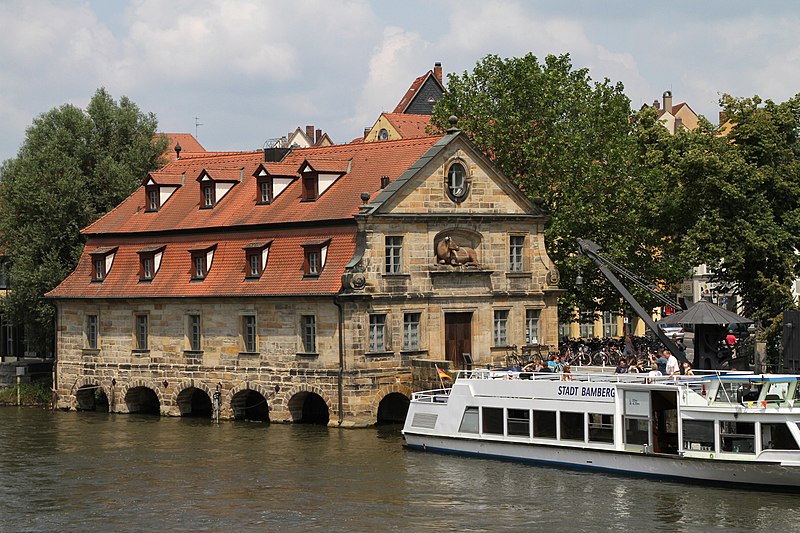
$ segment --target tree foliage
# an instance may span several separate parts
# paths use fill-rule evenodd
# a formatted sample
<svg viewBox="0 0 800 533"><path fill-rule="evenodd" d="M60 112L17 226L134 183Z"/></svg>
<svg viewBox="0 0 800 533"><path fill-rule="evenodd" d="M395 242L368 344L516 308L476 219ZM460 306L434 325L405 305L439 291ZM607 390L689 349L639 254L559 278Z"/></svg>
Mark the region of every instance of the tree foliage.
<svg viewBox="0 0 800 533"><path fill-rule="evenodd" d="M154 141L158 121L152 113L144 114L124 95L117 103L102 87L93 96L85 111L71 105L64 105L40 115L27 130L25 140L16 157L5 161L0 169L0 233L5 253L13 261L10 273L13 289L4 300L4 308L13 321L25 325L28 344L41 353L52 349L54 309L40 298L61 282L75 268L83 246L80 230L114 207L140 184L142 177L158 166L160 156L166 148L166 138Z"/></svg>
<svg viewBox="0 0 800 533"><path fill-rule="evenodd" d="M531 197L542 197L553 219L546 229L546 242L549 254L556 262L561 272L561 287L566 289L559 308L562 315L575 307L583 309L616 310L620 308L620 296L589 261L577 256L576 238L592 239L604 248L604 254L644 279L660 282L662 287L671 287L688 273L689 265L677 257L663 253L665 242L657 228L642 222L650 213L647 206L653 201L649 181L660 179L656 172L643 176L639 135L658 135L656 125L667 135L666 129L655 123L648 129L632 125L630 102L623 92L623 85L606 79L600 82L591 80L587 69L573 69L569 55L549 55L542 64L535 56L529 54L521 58L502 59L491 54L478 62L472 72L448 76L448 90L434 110L433 124L445 129L449 115L459 117L458 125L476 145L492 157L499 168ZM637 298L644 304L658 305L646 294L638 293ZM579 271L586 285L579 289L573 285Z"/></svg>
<svg viewBox="0 0 800 533"><path fill-rule="evenodd" d="M672 136L642 139L643 156L651 173L661 175L651 223L658 228L676 245L672 250L694 264L706 264L715 283L725 292L735 293L742 298L744 314L761 323L770 338L779 334L781 311L792 306L791 285L800 272L797 251L800 245L800 95L780 105L757 98L735 98L724 94L720 102L733 127L725 137L705 123L695 130ZM644 115L643 122L653 119Z"/></svg>

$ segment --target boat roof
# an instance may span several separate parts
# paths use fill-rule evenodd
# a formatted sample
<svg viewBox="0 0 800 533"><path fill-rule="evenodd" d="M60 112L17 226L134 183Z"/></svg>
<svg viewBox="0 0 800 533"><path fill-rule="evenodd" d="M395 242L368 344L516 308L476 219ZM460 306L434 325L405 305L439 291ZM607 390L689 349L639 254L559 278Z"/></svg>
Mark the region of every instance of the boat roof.
<svg viewBox="0 0 800 533"><path fill-rule="evenodd" d="M781 374L725 374L723 375L719 375L703 376L703 379L708 380L728 382L791 382L799 380L797 375Z"/></svg>

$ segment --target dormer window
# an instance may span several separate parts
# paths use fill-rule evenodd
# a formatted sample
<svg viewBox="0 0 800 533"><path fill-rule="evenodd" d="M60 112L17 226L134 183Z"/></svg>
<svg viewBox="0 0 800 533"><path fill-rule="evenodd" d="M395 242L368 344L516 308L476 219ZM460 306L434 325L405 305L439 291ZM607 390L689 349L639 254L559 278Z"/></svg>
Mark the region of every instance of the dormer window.
<svg viewBox="0 0 800 533"><path fill-rule="evenodd" d="M269 252L269 248L272 241L258 241L250 243L244 247L246 263L246 279L258 279L262 274L266 266Z"/></svg>
<svg viewBox="0 0 800 533"><path fill-rule="evenodd" d="M304 249L304 275L310 277L316 277L320 275L325 265L330 239L316 241L311 241L302 245Z"/></svg>
<svg viewBox="0 0 800 533"><path fill-rule="evenodd" d="M290 165L282 163L267 163L260 164L253 175L256 179L257 188L256 193L256 205L267 205L272 203L297 177L297 169L296 165Z"/></svg>
<svg viewBox="0 0 800 533"><path fill-rule="evenodd" d="M145 191L145 212L158 212L175 191L183 184L185 177L183 174L179 174L158 172L149 173L143 183Z"/></svg>
<svg viewBox="0 0 800 533"><path fill-rule="evenodd" d="M222 199L235 185L243 179L244 168L238 167L224 167L222 168L204 168L200 173L197 179L200 186L200 209L213 209Z"/></svg>
<svg viewBox="0 0 800 533"><path fill-rule="evenodd" d="M318 199L318 178L316 174L311 174L309 175L304 175L302 179L302 201L312 201Z"/></svg>
<svg viewBox="0 0 800 533"><path fill-rule="evenodd" d="M148 282L152 280L156 274L160 266L165 246L150 246L142 249L137 252L139 256L140 265L139 274L139 278L140 282Z"/></svg>
<svg viewBox="0 0 800 533"><path fill-rule="evenodd" d="M204 246L189 250L191 255L191 279L194 281L200 281L206 278L211 268L216 245L209 246Z"/></svg>
<svg viewBox="0 0 800 533"><path fill-rule="evenodd" d="M112 266L117 247L102 247L90 252L90 254L92 261L92 281L101 282L106 278Z"/></svg>
<svg viewBox="0 0 800 533"><path fill-rule="evenodd" d="M341 177L349 172L350 168L350 160L305 160L301 166L299 172L302 177L302 186L301 201L314 201L317 199Z"/></svg>
<svg viewBox="0 0 800 533"><path fill-rule="evenodd" d="M206 184L201 187L202 195L202 208L213 208L216 202L215 201L214 187L213 183L209 184Z"/></svg>

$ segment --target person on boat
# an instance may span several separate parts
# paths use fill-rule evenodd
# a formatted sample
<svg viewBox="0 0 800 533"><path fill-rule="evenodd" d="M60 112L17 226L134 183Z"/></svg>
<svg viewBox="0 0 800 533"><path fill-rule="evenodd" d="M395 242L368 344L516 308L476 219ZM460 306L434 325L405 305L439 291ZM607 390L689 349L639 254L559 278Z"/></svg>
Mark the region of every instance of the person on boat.
<svg viewBox="0 0 800 533"><path fill-rule="evenodd" d="M694 374L691 363L687 360L686 359L683 363L683 374L689 376L693 376Z"/></svg>
<svg viewBox="0 0 800 533"><path fill-rule="evenodd" d="M648 372L648 377L647 382L652 384L655 380L655 378L663 376L663 375L658 368L658 366L656 363L652 364L650 372Z"/></svg>
<svg viewBox="0 0 800 533"><path fill-rule="evenodd" d="M663 376L666 372L666 368L668 360L665 354L670 352L668 350L664 350L664 352L659 353L658 357L655 361L658 370Z"/></svg>
<svg viewBox="0 0 800 533"><path fill-rule="evenodd" d="M549 369L553 372L558 372L562 370L563 366L559 355L554 355L548 362Z"/></svg>
<svg viewBox="0 0 800 533"><path fill-rule="evenodd" d="M665 368L665 374L669 376L674 376L680 374L680 367L677 359L672 353L665 349L664 354L667 358L667 362Z"/></svg>
<svg viewBox="0 0 800 533"><path fill-rule="evenodd" d="M630 373L640 373L641 371L638 365L638 364L637 360L635 356L632 356L628 358L627 368L627 372Z"/></svg>
<svg viewBox="0 0 800 533"><path fill-rule="evenodd" d="M631 339L630 335L626 335L624 342L623 356L629 359L634 355L634 351L632 339Z"/></svg>
<svg viewBox="0 0 800 533"><path fill-rule="evenodd" d="M628 367L627 362L625 358L620 358L618 362L618 364L615 370L615 374L620 374L629 372L628 371Z"/></svg>
<svg viewBox="0 0 800 533"><path fill-rule="evenodd" d="M563 381L573 381L574 379L571 373L569 364L565 364L563 368L561 379Z"/></svg>

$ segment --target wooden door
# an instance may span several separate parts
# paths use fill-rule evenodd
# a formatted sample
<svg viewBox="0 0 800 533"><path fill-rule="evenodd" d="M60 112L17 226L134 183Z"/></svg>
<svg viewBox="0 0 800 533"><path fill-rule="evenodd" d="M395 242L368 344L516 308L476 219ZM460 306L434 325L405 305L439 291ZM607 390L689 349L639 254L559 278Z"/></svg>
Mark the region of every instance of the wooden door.
<svg viewBox="0 0 800 533"><path fill-rule="evenodd" d="M463 353L472 353L471 346L471 328L472 312L464 313L445 313L445 351L446 359L452 363L454 368L459 369L465 369Z"/></svg>

